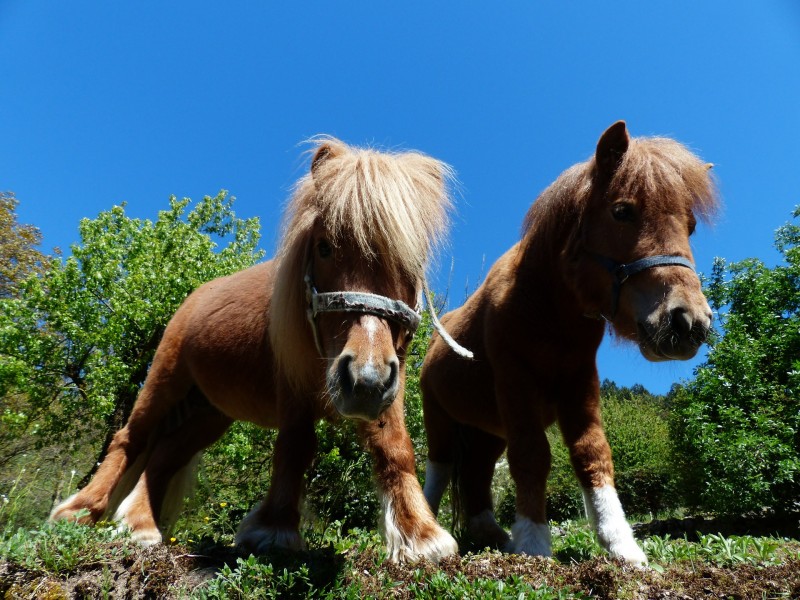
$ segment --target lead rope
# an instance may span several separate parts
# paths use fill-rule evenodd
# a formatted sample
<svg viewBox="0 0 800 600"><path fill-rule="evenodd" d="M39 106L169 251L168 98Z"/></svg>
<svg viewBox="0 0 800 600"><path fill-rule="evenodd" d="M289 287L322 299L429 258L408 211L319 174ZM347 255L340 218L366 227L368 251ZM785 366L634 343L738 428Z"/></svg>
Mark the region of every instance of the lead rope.
<svg viewBox="0 0 800 600"><path fill-rule="evenodd" d="M435 309L431 293L427 283L427 279L423 278L423 288L425 297L434 327L440 336L455 353L464 358L471 359L475 358L473 352L465 348L455 341L449 333L445 329L439 320Z"/></svg>

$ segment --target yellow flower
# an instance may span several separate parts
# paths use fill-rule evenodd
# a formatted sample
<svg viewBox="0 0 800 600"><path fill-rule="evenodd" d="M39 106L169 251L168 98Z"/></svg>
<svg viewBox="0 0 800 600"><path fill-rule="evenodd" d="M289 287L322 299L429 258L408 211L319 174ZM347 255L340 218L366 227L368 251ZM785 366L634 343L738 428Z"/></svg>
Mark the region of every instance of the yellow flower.
<svg viewBox="0 0 800 600"><path fill-rule="evenodd" d="M171 543L174 543L178 540L174 537L171 537L170 540Z"/></svg>
<svg viewBox="0 0 800 600"><path fill-rule="evenodd" d="M224 507L223 508L227 506L227 502L220 502L219 505L220 507Z"/></svg>

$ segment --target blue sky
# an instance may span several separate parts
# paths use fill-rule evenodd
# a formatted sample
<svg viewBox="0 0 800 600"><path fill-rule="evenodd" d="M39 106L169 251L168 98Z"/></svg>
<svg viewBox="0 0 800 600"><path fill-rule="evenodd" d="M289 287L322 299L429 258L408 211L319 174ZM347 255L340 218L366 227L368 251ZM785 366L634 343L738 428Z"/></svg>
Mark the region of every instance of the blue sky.
<svg viewBox="0 0 800 600"><path fill-rule="evenodd" d="M227 188L237 199L237 215L262 217L263 247L273 253L282 206L294 181L303 174L302 140L326 132L351 143L420 149L453 165L462 184L450 243L434 272L434 290L449 291L450 307L458 305L496 259L518 239L521 221L530 203L561 171L590 155L601 132L616 119L625 119L633 135L670 135L686 143L714 165L726 208L714 228L701 227L693 241L699 270L708 272L716 255L733 261L756 256L774 265L773 234L800 201L800 5L796 1L622 2L611 3L341 2L49 2L42 0L1 0L0 13L0 189L17 193L20 220L40 227L46 249L76 242L78 221L126 200L131 216L154 218L171 194L197 199ZM653 392L666 392L674 382L690 378L696 362L650 364L632 346L611 342L600 348L600 374L622 385L642 384Z"/></svg>

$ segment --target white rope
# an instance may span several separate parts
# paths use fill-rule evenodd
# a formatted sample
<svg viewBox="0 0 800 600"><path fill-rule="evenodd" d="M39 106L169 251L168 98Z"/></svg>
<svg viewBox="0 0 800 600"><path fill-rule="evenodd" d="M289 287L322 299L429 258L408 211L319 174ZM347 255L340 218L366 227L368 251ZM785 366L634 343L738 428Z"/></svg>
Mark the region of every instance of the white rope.
<svg viewBox="0 0 800 600"><path fill-rule="evenodd" d="M464 358L471 359L475 358L473 352L465 348L455 341L452 337L444 328L438 318L433 302L431 293L426 279L423 279L423 287L427 304L429 309L434 327L440 336L455 353Z"/></svg>

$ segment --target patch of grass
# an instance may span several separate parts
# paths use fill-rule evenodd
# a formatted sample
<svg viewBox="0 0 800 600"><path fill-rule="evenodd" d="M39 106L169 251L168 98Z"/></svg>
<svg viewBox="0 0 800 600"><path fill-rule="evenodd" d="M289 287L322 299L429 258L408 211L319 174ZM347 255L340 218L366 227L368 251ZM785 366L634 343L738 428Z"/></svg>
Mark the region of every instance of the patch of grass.
<svg viewBox="0 0 800 600"><path fill-rule="evenodd" d="M115 525L106 523L93 527L84 526L71 521L59 521L54 523L47 523L37 530L18 529L16 532L0 537L0 558L30 570L60 574L74 572L78 567L93 564L111 563L128 558L135 547L128 539L126 534L118 532Z"/></svg>
<svg viewBox="0 0 800 600"><path fill-rule="evenodd" d="M670 564L679 562L704 563L727 567L743 564L758 566L776 565L800 557L800 544L784 538L768 537L737 536L733 535L726 537L718 534L700 534L697 542L690 542L685 539L671 539L669 535L663 536L653 536L643 541L644 550L650 559L656 563Z"/></svg>

